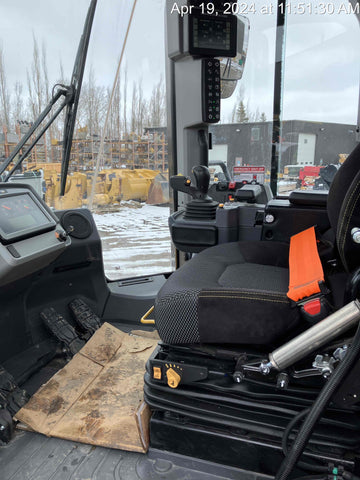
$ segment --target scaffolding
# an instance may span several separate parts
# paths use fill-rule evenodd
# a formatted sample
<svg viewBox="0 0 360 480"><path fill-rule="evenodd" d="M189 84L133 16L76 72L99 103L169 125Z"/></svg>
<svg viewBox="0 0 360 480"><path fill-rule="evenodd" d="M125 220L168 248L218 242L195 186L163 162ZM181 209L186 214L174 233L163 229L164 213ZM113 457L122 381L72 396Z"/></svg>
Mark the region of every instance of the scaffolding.
<svg viewBox="0 0 360 480"><path fill-rule="evenodd" d="M143 168L168 172L168 148L165 129L149 129L148 133L142 136L133 133L122 138L111 139L105 138L103 161L101 167L103 169L116 169L121 168L136 169ZM94 170L100 145L100 136L93 135L73 139L69 168L69 172L88 171ZM52 139L48 143L46 138L42 138L36 145L24 163L24 168L28 164L61 162L63 142ZM17 125L16 134L8 133L4 126L3 133L0 137L0 158L5 159L9 156L20 139L23 132L19 125Z"/></svg>
<svg viewBox="0 0 360 480"><path fill-rule="evenodd" d="M133 134L125 138L117 139L105 139L104 146L104 152L102 160L101 169L111 169L124 168L133 169L146 168L152 170L159 170L165 173L168 169L168 159L167 142L164 133L154 133L149 135L140 136ZM100 137L93 137L85 139L74 139L73 142L69 168L72 171L85 171L94 170L100 146Z"/></svg>

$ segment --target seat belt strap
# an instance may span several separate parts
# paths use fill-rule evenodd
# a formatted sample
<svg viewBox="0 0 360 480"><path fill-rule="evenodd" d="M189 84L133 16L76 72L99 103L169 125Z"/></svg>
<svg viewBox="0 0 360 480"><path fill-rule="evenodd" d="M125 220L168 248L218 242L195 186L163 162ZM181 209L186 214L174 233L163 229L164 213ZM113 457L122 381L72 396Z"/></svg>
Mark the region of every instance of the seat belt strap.
<svg viewBox="0 0 360 480"><path fill-rule="evenodd" d="M287 294L288 298L296 302L304 298L321 292L319 283L324 282L324 274L317 248L317 244L315 232L315 227L310 228L291 237L290 243L289 260L289 290Z"/></svg>

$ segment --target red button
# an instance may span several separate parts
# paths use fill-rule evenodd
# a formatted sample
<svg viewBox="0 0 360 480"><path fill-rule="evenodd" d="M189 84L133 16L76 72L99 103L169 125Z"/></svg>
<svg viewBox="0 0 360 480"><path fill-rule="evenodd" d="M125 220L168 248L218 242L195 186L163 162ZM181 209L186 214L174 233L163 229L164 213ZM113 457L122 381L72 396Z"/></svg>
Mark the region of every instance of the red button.
<svg viewBox="0 0 360 480"><path fill-rule="evenodd" d="M312 316L317 315L321 312L321 304L320 299L315 299L309 301L303 305L303 308L305 312Z"/></svg>
<svg viewBox="0 0 360 480"><path fill-rule="evenodd" d="M236 182L229 182L229 187L227 187L231 190L234 190L236 187Z"/></svg>

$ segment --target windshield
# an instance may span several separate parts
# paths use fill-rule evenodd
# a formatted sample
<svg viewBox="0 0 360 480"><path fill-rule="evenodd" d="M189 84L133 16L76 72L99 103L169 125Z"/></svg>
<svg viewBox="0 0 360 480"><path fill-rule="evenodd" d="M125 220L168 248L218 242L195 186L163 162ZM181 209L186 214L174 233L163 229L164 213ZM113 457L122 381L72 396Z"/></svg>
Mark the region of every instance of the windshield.
<svg viewBox="0 0 360 480"><path fill-rule="evenodd" d="M166 108L166 95L164 11L165 0L138 0L132 17L133 2L99 0L96 10L75 126L64 197L60 195L60 178L63 143L64 111L54 122L24 161L18 174L40 173L32 177L38 191L54 209L88 208L92 210L102 240L106 274L111 280L172 271L173 267L168 222L170 210L169 183L169 153ZM336 0L322 7L315 1L284 7L285 23L284 35L278 35L276 3L255 1L245 7L238 3L238 12L251 23L244 70L233 94L221 103L221 122L211 126L212 148L209 153L212 182L236 179L243 175L256 182L270 184L275 179L275 193L286 195L295 188L327 190L334 174L359 140L358 121L360 52L358 48L360 37L359 21L349 4ZM0 161L4 161L50 100L55 84L69 85L78 46L90 0L67 1L39 0L35 2L2 0L0 7ZM274 136L274 105L278 102L279 114L275 117L280 131ZM279 64L281 74L274 84L274 75Z"/></svg>

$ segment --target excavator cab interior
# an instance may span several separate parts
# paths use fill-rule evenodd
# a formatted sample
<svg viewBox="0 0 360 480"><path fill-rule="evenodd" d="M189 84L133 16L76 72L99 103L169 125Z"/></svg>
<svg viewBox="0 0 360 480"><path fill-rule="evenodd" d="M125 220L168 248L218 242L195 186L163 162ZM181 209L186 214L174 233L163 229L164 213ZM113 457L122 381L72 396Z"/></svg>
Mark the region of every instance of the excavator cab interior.
<svg viewBox="0 0 360 480"><path fill-rule="evenodd" d="M0 338L0 439L9 445L0 448L0 462L5 468L4 478L30 478L5 469L15 447L11 447L14 426L11 418L28 398L49 375L41 374L59 353L59 344L69 358L86 344L65 321L69 308L77 317L82 313L92 334L106 321L125 332L136 328L158 332L160 340L146 363L143 390L144 400L150 408L148 465L142 460L122 477L117 469L114 478L219 479L249 478L358 480L360 473L360 139L358 115L352 151L333 177L329 190L295 190L287 196L278 192L279 170L284 145L281 123L286 22L292 8L309 13L309 6L277 2L276 19L273 113L268 181L260 177L266 170L256 164L247 180L231 177L225 163L209 158L215 142L223 99L230 98L246 69L251 23L242 13L248 13L252 6L236 2L166 1L165 12L166 78L171 206L169 227L177 269L169 274L114 283L105 278L101 243L92 213L87 209L50 210L39 194L26 184L9 181L0 184L0 325L4 333ZM65 104L68 114L66 128L70 128L77 113L71 103ZM359 3L348 0L352 14L360 20ZM211 180L211 167L217 165L223 170L219 179ZM73 75L74 85L81 84L80 60ZM99 466L91 478L107 478ZM67 166L62 167L62 184L65 189ZM58 94L71 98L71 89ZM234 170L248 167L239 161ZM256 132L252 132L251 143L256 144ZM76 474L64 478L86 478ZM6 375L7 387L1 381Z"/></svg>

